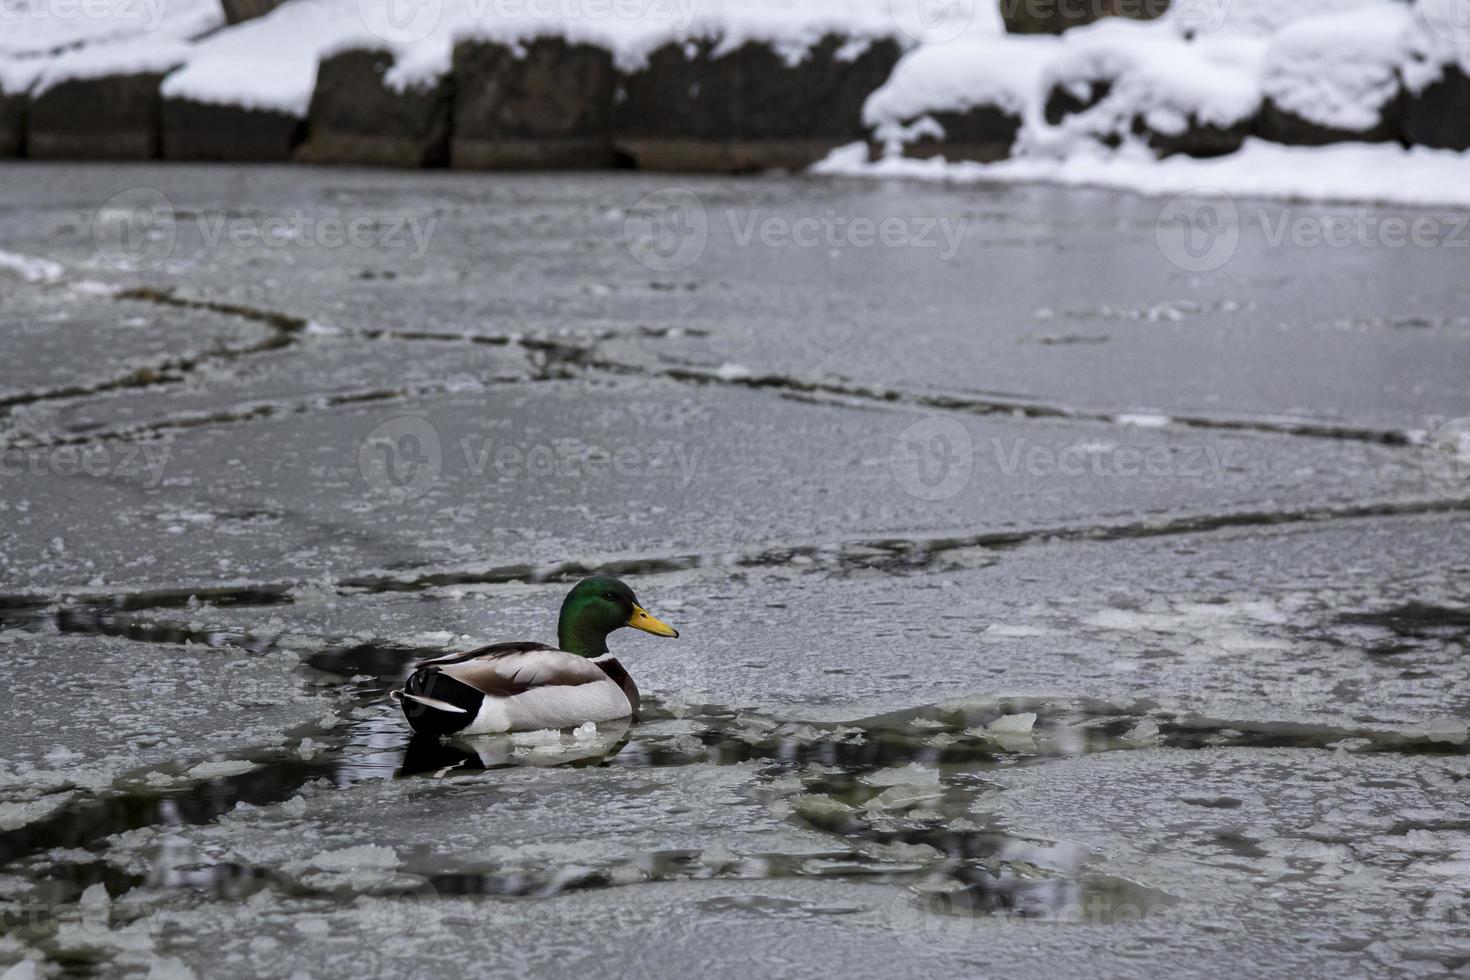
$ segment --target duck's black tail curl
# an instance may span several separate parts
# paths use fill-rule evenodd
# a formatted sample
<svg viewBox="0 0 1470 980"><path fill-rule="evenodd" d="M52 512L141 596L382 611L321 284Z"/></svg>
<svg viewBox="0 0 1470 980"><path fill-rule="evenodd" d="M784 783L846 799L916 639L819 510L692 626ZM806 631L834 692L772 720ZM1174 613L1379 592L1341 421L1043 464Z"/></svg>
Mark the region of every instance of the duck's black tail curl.
<svg viewBox="0 0 1470 980"><path fill-rule="evenodd" d="M406 719L413 731L419 734L441 736L453 734L469 726L476 718L484 698L482 693L441 672L437 667L430 666L414 671L409 677L404 689L391 692L390 697L398 701Z"/></svg>

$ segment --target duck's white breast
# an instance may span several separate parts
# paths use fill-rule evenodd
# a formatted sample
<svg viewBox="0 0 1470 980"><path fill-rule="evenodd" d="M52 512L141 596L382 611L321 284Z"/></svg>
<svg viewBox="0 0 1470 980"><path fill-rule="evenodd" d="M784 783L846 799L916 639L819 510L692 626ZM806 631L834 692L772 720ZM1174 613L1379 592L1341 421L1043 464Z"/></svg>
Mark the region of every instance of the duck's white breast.
<svg viewBox="0 0 1470 980"><path fill-rule="evenodd" d="M469 735L519 731L571 728L589 722L603 722L630 716L632 712L631 704L621 688L609 678L590 683L571 685L551 685L536 687L509 697L486 696L475 719L461 734Z"/></svg>

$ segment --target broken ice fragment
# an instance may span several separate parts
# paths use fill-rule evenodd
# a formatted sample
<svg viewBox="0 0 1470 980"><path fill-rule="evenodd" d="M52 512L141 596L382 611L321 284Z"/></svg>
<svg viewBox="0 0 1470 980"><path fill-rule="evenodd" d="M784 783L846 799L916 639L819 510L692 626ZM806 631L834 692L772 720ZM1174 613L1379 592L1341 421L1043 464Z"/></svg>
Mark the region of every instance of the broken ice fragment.
<svg viewBox="0 0 1470 980"><path fill-rule="evenodd" d="M990 733L1000 735L1018 735L1029 734L1033 729L1037 716L1033 711L1018 714L1001 716L987 725L987 729Z"/></svg>
<svg viewBox="0 0 1470 980"><path fill-rule="evenodd" d="M1145 745L1156 744L1159 740L1160 730L1158 725L1153 720L1144 718L1123 735L1123 740L1138 745Z"/></svg>

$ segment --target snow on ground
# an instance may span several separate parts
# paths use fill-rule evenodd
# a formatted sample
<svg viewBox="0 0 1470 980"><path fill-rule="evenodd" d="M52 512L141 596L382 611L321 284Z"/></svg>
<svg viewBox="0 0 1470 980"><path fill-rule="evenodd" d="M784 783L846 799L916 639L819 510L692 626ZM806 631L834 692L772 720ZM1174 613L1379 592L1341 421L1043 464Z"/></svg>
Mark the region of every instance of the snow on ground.
<svg viewBox="0 0 1470 980"><path fill-rule="evenodd" d="M1161 161L1141 147L1127 147L1117 152L1095 149L1063 157L1024 156L989 164L891 158L868 164L865 145L855 144L838 149L813 168L817 173L848 176L911 178L962 183L1003 182L1046 182L1069 186L1094 186L1164 196L1193 190L1237 196L1320 201L1367 201L1376 203L1470 208L1470 187L1465 180L1470 154L1420 147L1404 148L1394 144L1345 143L1322 147L1289 147L1251 138L1237 154L1207 160L1174 155Z"/></svg>

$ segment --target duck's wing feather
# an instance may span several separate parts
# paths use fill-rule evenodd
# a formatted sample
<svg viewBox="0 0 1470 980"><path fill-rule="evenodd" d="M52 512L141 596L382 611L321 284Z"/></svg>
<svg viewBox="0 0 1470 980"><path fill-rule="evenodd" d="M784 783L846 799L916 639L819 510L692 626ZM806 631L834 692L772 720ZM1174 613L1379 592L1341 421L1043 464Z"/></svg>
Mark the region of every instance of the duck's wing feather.
<svg viewBox="0 0 1470 980"><path fill-rule="evenodd" d="M430 662L443 673L487 696L506 697L522 693L533 688L556 686L570 687L607 680L608 676L596 663L579 656L539 644L498 644L475 652L476 656L468 656L450 661Z"/></svg>
<svg viewBox="0 0 1470 980"><path fill-rule="evenodd" d="M463 652L447 654L417 663L416 668L444 665L478 659L489 659L523 652L556 649L545 644L527 641L511 641L492 644Z"/></svg>

